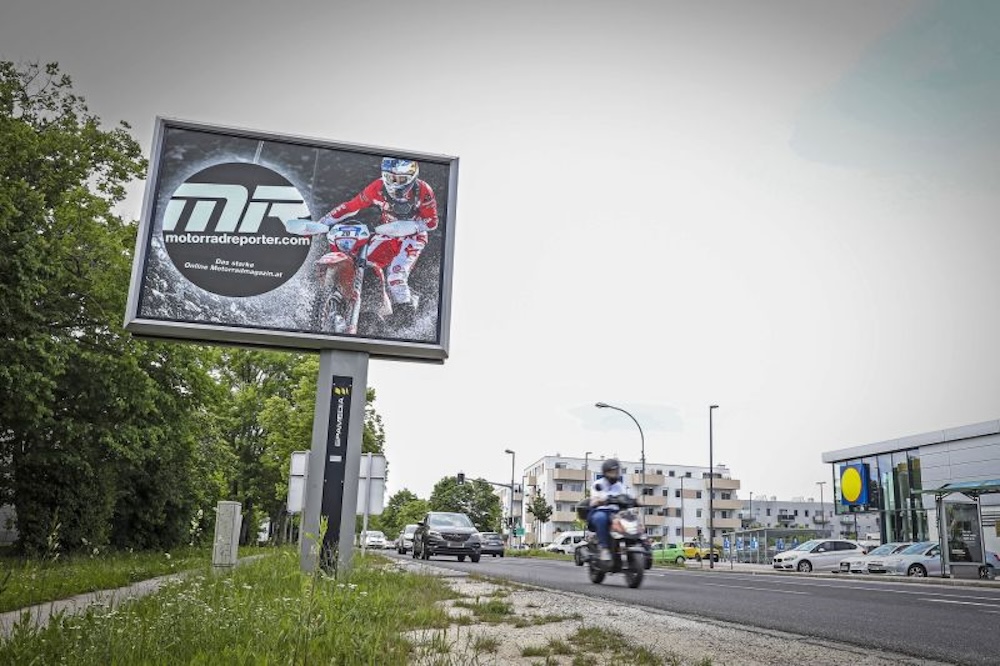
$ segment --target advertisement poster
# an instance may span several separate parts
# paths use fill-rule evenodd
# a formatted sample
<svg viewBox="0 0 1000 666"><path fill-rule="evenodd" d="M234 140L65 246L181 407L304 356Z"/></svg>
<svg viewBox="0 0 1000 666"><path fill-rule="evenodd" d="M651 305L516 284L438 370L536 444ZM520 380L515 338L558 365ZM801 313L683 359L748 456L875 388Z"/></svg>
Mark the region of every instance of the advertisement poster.
<svg viewBox="0 0 1000 666"><path fill-rule="evenodd" d="M979 563L984 562L979 510L979 506L973 503L944 502L948 549L948 561L958 563L964 562Z"/></svg>
<svg viewBox="0 0 1000 666"><path fill-rule="evenodd" d="M126 325L137 334L300 348L339 348L379 354L442 360L446 355L448 307L457 158L403 152L160 120L155 141Z"/></svg>

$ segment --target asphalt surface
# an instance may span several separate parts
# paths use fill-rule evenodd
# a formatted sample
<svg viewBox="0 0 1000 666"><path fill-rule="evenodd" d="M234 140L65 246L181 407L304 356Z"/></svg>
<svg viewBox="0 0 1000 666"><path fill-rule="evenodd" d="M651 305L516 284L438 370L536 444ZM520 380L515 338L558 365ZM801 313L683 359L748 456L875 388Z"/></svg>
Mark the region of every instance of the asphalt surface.
<svg viewBox="0 0 1000 666"><path fill-rule="evenodd" d="M715 570L649 569L640 589L628 589L622 575L609 575L601 585L590 584L585 567L577 567L570 561L523 558L483 558L479 563L457 562L455 558L441 557L429 561L436 566L508 579L528 584L660 609L689 617L698 616L752 627L780 630L854 645L868 649L895 652L952 663L996 666L1000 661L1000 589L892 581L868 576L822 577L798 573L730 572L724 563Z"/></svg>

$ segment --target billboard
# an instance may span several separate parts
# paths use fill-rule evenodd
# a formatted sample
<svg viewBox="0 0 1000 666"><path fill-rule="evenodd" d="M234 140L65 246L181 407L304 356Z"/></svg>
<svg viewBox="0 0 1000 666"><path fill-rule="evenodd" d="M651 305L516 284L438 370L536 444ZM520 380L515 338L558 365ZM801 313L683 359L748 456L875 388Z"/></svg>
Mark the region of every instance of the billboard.
<svg viewBox="0 0 1000 666"><path fill-rule="evenodd" d="M458 158L356 145L158 118L137 242L125 326L135 335L290 348L364 351L376 356L441 361L447 358Z"/></svg>

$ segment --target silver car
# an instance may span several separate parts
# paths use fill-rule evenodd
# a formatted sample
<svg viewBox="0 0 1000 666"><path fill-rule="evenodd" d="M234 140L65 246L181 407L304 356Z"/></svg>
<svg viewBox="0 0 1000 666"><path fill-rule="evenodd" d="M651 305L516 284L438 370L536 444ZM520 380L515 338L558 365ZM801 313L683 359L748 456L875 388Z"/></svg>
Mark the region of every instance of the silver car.
<svg viewBox="0 0 1000 666"><path fill-rule="evenodd" d="M780 570L793 570L808 573L814 570L823 571L838 571L841 560L865 554L864 548L858 542L840 539L816 539L808 541L793 549L779 553L773 558L773 568Z"/></svg>
<svg viewBox="0 0 1000 666"><path fill-rule="evenodd" d="M903 575L916 577L941 576L941 556L939 544L935 542L920 542L914 544L897 554L885 559L885 568L888 573L894 575Z"/></svg>
<svg viewBox="0 0 1000 666"><path fill-rule="evenodd" d="M885 557L896 554L910 546L912 542L881 544L865 555L851 557L840 561L840 572L857 574L878 573L885 573L884 562Z"/></svg>

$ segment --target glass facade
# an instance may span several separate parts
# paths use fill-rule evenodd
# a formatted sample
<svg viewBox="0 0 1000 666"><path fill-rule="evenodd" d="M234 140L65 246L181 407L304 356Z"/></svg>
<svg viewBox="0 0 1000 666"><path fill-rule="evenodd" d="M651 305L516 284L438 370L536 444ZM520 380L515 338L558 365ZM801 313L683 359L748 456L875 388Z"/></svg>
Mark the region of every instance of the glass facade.
<svg viewBox="0 0 1000 666"><path fill-rule="evenodd" d="M850 528L850 515L855 512L879 512L880 537L883 543L906 541L912 542L928 540L929 536L927 514L922 502L920 461L918 449L908 449L867 457L838 461L832 465L836 513L846 526ZM862 463L867 465L869 474L868 482L869 500L867 507L856 507L840 504L839 472L842 465ZM855 538L863 538L862 534Z"/></svg>

